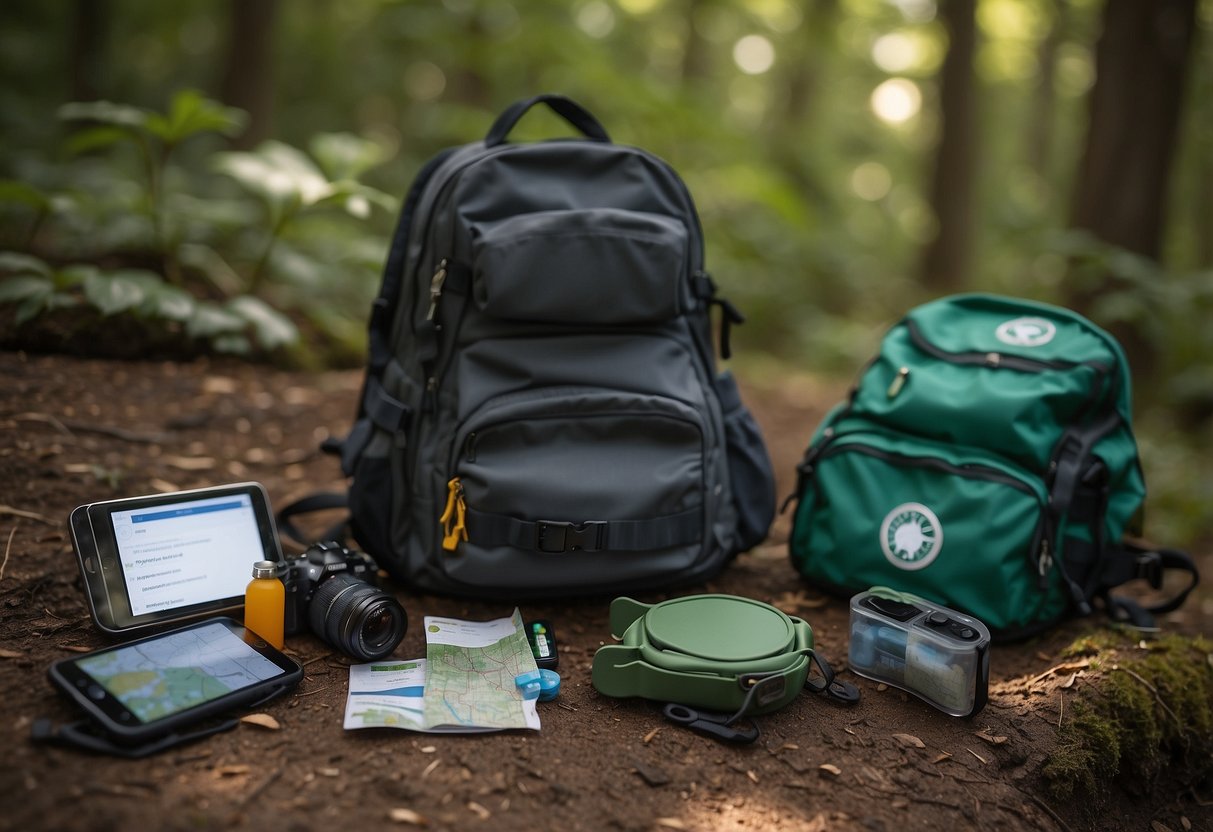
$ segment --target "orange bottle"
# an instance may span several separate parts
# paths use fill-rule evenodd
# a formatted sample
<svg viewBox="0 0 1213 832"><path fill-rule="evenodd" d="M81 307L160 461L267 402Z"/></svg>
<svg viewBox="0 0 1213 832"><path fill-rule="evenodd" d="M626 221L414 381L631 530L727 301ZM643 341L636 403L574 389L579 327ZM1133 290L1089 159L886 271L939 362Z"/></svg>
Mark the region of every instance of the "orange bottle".
<svg viewBox="0 0 1213 832"><path fill-rule="evenodd" d="M277 649L283 649L284 643L285 587L277 575L276 563L269 561L259 561L253 564L253 579L246 588L244 622L245 627L263 639Z"/></svg>

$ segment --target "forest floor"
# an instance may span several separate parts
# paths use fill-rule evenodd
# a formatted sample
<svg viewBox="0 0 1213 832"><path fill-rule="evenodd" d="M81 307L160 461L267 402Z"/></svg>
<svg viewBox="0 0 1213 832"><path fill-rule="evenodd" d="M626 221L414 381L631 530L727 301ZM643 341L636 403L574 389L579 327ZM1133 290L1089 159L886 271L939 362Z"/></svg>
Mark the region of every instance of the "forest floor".
<svg viewBox="0 0 1213 832"><path fill-rule="evenodd" d="M354 829L363 828L631 830L991 830L1213 830L1210 783L1189 781L1183 768L1170 767L1145 780L1121 777L1090 794L1059 802L1042 771L1080 697L1098 693L1102 675L1063 652L1076 639L1101 628L1097 620L1071 622L1027 643L992 649L990 705L972 719L952 719L900 691L842 673L862 691L862 702L849 709L809 694L761 720L762 737L751 746L728 746L665 722L657 704L602 697L589 682L592 657L609 636L606 599L523 605L524 617L550 619L561 638L562 694L540 707L541 731L442 737L389 729L343 731L349 661L309 635L288 638L288 649L306 668L299 687L262 708L279 727L250 724L144 760L117 760L29 742L31 724L41 716L65 723L74 715L45 678L50 662L107 644L90 619L65 523L72 508L90 501L246 480L261 481L276 508L314 490L343 486L336 461L317 452L319 440L348 431L361 381L359 372L300 373L208 360L180 363L121 362L0 352L0 745L8 759L0 769L0 830L229 829ZM786 559L787 515L779 517L766 544L741 557L714 581L676 593L725 592L767 601L812 623L818 646L838 669L846 666L848 615L846 601L821 596L799 580ZM806 377L745 390L777 463L780 496L790 492L796 462L821 415L844 391ZM413 625L395 656L423 657L422 616L430 614L485 620L510 614L513 605L430 596L393 586ZM1168 632L1213 635L1213 598L1207 584L1164 623ZM1135 636L1122 635L1125 652L1149 648ZM1201 557L1205 575L1213 574L1213 558Z"/></svg>

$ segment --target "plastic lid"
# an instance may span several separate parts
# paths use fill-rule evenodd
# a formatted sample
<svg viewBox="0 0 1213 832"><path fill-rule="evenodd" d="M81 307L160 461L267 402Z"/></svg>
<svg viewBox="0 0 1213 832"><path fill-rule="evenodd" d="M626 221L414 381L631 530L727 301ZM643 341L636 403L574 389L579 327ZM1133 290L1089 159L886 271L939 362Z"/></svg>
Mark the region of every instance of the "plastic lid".
<svg viewBox="0 0 1213 832"><path fill-rule="evenodd" d="M253 578L273 578L277 577L277 566L274 562L266 560L254 562L252 574Z"/></svg>
<svg viewBox="0 0 1213 832"><path fill-rule="evenodd" d="M711 595L669 600L656 605L645 615L645 625L651 642L661 649L722 661L739 661L776 655L789 651L794 644L795 632L791 620L777 609L761 602L734 596Z"/></svg>

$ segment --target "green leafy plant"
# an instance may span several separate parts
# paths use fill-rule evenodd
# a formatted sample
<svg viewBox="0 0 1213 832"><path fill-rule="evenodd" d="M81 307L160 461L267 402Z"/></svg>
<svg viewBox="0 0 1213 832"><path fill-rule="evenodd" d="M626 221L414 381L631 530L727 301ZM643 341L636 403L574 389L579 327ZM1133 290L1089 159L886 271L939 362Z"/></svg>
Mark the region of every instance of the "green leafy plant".
<svg viewBox="0 0 1213 832"><path fill-rule="evenodd" d="M179 241L172 239L164 218L164 180L171 156L181 144L192 137L212 133L229 136L239 133L244 127L246 116L242 111L224 106L205 97L195 90L185 89L173 94L167 113L162 114L136 107L105 101L67 103L59 109L59 117L66 121L86 123L90 126L76 132L68 142L68 151L77 154L107 148L120 143L132 143L137 149L144 170L146 209L152 223L154 242L163 262L164 275L177 284L181 282L180 266L176 253Z"/></svg>
<svg viewBox="0 0 1213 832"><path fill-rule="evenodd" d="M375 143L347 133L316 135L311 143L312 158L295 148L278 141L268 141L252 152L231 152L218 154L215 160L216 169L232 178L261 202L268 223L261 250L248 278L249 291L257 293L265 279L276 246L290 225L300 213L308 209L337 206L353 217L364 219L370 215L372 206L394 211L397 203L393 197L357 181L357 177L383 160L383 150Z"/></svg>
<svg viewBox="0 0 1213 832"><path fill-rule="evenodd" d="M34 256L0 251L0 274L7 274L0 286L0 305L14 305L14 324L19 327L44 313L60 310L76 310L67 336L88 335L103 326L106 320L123 315L186 343L201 342L216 352L249 355L256 349L268 354L291 345L298 339L298 331L293 322L258 298L243 294L220 303L197 299L181 288L167 283L160 274L140 269L103 270L89 264L73 264L57 270Z"/></svg>

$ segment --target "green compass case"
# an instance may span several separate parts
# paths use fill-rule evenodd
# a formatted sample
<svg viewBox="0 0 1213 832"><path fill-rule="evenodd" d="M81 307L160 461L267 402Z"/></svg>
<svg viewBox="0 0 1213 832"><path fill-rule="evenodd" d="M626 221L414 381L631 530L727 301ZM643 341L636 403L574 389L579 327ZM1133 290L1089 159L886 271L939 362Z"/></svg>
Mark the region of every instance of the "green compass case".
<svg viewBox="0 0 1213 832"><path fill-rule="evenodd" d="M615 598L610 607L610 631L622 643L601 647L594 656L591 682L600 693L614 697L638 697L722 711L734 711L743 706L754 688L747 713L764 713L778 709L793 700L804 687L810 669L814 638L809 624L766 603L737 596L714 594L683 597L649 605L625 597Z"/></svg>

